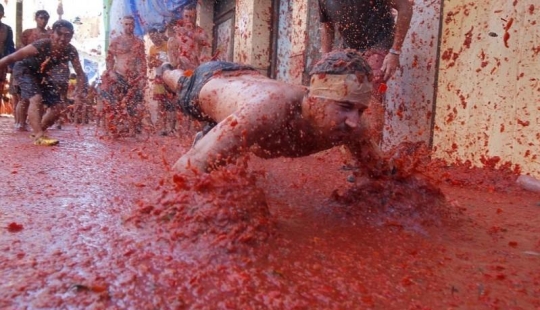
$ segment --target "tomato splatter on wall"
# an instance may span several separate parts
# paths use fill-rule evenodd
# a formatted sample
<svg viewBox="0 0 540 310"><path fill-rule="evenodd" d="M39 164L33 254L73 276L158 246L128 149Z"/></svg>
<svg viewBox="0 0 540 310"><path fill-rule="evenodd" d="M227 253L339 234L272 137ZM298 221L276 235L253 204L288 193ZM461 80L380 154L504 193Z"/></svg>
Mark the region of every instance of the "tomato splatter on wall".
<svg viewBox="0 0 540 310"><path fill-rule="evenodd" d="M474 26L471 26L471 28L465 35L465 40L463 44L466 48L470 48L471 43L472 41L472 37L473 33L472 33L474 29Z"/></svg>
<svg viewBox="0 0 540 310"><path fill-rule="evenodd" d="M509 48L508 40L510 39L510 35L509 31L512 26L514 20L515 19L511 18L506 22L506 24L504 28L504 32L505 30L503 37L504 44L506 48Z"/></svg>

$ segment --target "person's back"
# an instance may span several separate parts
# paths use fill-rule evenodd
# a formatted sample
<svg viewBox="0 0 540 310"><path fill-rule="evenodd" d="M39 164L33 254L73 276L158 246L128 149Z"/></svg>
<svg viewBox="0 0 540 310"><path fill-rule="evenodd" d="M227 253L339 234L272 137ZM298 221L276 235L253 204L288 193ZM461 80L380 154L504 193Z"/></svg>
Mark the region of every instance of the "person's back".
<svg viewBox="0 0 540 310"><path fill-rule="evenodd" d="M348 47L356 50L363 51L369 48L377 47L389 49L392 45L394 30L394 21L389 4L387 0L373 0L369 1L363 0L319 0L320 15L322 23L331 22L337 25L338 30L341 34L344 41Z"/></svg>

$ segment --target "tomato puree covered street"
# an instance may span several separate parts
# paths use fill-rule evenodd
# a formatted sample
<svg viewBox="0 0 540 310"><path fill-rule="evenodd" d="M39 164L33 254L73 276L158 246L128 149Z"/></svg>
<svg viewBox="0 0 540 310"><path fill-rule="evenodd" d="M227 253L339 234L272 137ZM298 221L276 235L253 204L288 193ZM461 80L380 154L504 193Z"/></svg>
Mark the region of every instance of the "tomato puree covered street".
<svg viewBox="0 0 540 310"><path fill-rule="evenodd" d="M488 161L485 169L430 163L421 179L383 180L361 187L347 181L350 171L343 168L344 158L339 148L305 158L265 160L249 157L226 169L189 179L173 174L169 168L190 146L193 135L190 131L182 138L151 136L144 140L132 138L111 139L101 136L94 125L68 126L61 130L52 129L50 134L62 141L55 147L33 146L27 132L12 133L13 119L0 118L0 180L0 309L45 309L58 308L85 309L363 309L540 309L540 196L514 186L517 175L507 168L493 169Z"/></svg>

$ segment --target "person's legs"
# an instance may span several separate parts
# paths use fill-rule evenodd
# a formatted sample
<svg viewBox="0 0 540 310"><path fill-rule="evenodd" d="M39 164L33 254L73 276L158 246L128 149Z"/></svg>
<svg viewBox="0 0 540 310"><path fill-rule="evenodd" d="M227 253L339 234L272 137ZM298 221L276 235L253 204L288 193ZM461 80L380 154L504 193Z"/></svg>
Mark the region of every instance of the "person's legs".
<svg viewBox="0 0 540 310"><path fill-rule="evenodd" d="M46 129L54 124L58 120L61 109L62 97L58 87L53 83L43 83L37 88L40 94L30 97L30 104L28 116L33 130L35 139L34 144L50 146L58 144L58 140L46 137L44 133Z"/></svg>
<svg viewBox="0 0 540 310"><path fill-rule="evenodd" d="M100 94L98 93L96 96L95 118L96 120L96 127L99 128L102 126L101 122L104 117L104 104Z"/></svg>
<svg viewBox="0 0 540 310"><path fill-rule="evenodd" d="M169 134L169 132L167 126L167 113L164 100L163 95L158 95L154 94L153 99L157 101L158 105L157 114L157 121L158 127L160 131L160 135L164 135L165 136Z"/></svg>
<svg viewBox="0 0 540 310"><path fill-rule="evenodd" d="M14 78L16 85L14 90L20 97L16 112L18 123L22 129L26 126L27 119L32 129L34 129L37 121L38 124L41 119L41 108L42 100L40 84L41 81L35 76L25 70L26 69L19 64L21 63L16 63L13 69ZM36 105L31 112L30 110L30 98L32 98ZM32 121L36 122L35 123L33 127ZM33 112L34 116L30 117ZM36 133L35 129L33 133Z"/></svg>
<svg viewBox="0 0 540 310"><path fill-rule="evenodd" d="M125 100L127 109L127 113L129 118L128 127L129 125L129 134L134 137L137 133L141 133L142 127L142 120L144 116L145 108L144 104L142 102L142 96L136 88L131 88L127 93L127 95L124 100Z"/></svg>
<svg viewBox="0 0 540 310"><path fill-rule="evenodd" d="M160 75L166 88L173 92L174 93L176 93L178 89L178 82L180 78L184 76L184 71L180 70L175 70L169 63L165 63L160 67L158 72Z"/></svg>
<svg viewBox="0 0 540 310"><path fill-rule="evenodd" d="M12 101L17 102L15 110L16 118L16 124L18 129L22 131L27 131L26 127L28 111L29 107L29 100L27 99L23 99L17 94L12 96Z"/></svg>
<svg viewBox="0 0 540 310"><path fill-rule="evenodd" d="M43 110L42 99L41 95L35 95L29 99L28 120L33 132L34 137L37 139L43 136L44 134L41 122L42 114Z"/></svg>
<svg viewBox="0 0 540 310"><path fill-rule="evenodd" d="M385 89L384 73L381 69L384 59L387 53L387 51L383 49L373 49L365 52L364 57L372 69L373 75L373 79L372 84L373 88L372 99L368 108L364 113L363 116L369 123L368 127L373 141L378 145L382 143L384 125L385 113L384 93Z"/></svg>
<svg viewBox="0 0 540 310"><path fill-rule="evenodd" d="M60 115L61 110L62 106L58 104L56 104L48 107L45 113L41 119L41 127L43 131L44 131L51 126L56 122Z"/></svg>
<svg viewBox="0 0 540 310"><path fill-rule="evenodd" d="M166 111L166 118L167 124L166 124L168 132L174 133L176 130L176 120L177 114L175 110L171 110L173 111Z"/></svg>
<svg viewBox="0 0 540 310"><path fill-rule="evenodd" d="M44 108L47 108L43 104L41 95L36 95L29 99L30 103L28 114L29 122L33 130L34 142L35 145L39 145L52 146L57 144L60 142L58 140L46 137L44 133L47 128L51 126L55 122L58 117L58 106L50 106L44 116L42 117Z"/></svg>
<svg viewBox="0 0 540 310"><path fill-rule="evenodd" d="M19 130L20 126L19 117L17 111L17 107L20 99L19 94L20 91L15 79L13 73L10 74L9 87L9 93L11 96L11 103L13 108L13 112L15 124L15 128Z"/></svg>
<svg viewBox="0 0 540 310"><path fill-rule="evenodd" d="M15 124L16 129L17 128L19 124L18 119L17 107L18 105L19 99L18 101L18 96L11 94L11 103L13 108L13 112Z"/></svg>

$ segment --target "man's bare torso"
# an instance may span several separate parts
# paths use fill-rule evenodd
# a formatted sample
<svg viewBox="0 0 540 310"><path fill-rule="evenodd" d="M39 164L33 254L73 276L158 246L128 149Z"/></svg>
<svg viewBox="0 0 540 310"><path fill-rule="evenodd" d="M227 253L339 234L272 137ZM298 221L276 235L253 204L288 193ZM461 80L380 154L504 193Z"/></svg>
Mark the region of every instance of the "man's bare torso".
<svg viewBox="0 0 540 310"><path fill-rule="evenodd" d="M199 100L202 110L218 123L216 139L207 139L206 143L220 145L219 136L226 135L228 131L235 131L237 124L249 127L251 134L244 137L246 144L250 146L250 151L259 157L270 158L283 156L290 157L300 157L315 153L335 146L327 138L318 136L302 118L301 105L306 89L302 86L286 84L257 74L242 74L244 75L226 78L216 77L209 81L201 90Z"/></svg>
<svg viewBox="0 0 540 310"><path fill-rule="evenodd" d="M44 29L36 28L31 28L33 29L28 29L23 32L21 36L21 41L23 45L24 46L28 45L36 41L43 39L49 39L52 32Z"/></svg>
<svg viewBox="0 0 540 310"><path fill-rule="evenodd" d="M122 35L114 39L114 40L111 44L112 52L115 58L113 71L127 77L142 75L140 63L144 60L144 49L142 40L134 36Z"/></svg>

